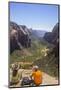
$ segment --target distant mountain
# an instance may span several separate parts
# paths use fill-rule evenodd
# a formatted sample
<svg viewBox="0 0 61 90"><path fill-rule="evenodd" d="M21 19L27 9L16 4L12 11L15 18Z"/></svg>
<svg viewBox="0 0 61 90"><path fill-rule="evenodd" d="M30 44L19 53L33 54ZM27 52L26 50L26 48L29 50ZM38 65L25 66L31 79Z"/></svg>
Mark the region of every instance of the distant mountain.
<svg viewBox="0 0 61 90"><path fill-rule="evenodd" d="M47 31L37 30L32 30L32 35L37 38L43 38L46 32Z"/></svg>

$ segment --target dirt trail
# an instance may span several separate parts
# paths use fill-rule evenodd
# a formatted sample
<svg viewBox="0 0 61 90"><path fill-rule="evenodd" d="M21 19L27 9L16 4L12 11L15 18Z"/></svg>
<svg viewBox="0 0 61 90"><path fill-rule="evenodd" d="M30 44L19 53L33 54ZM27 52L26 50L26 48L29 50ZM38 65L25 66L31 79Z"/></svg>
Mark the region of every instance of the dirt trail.
<svg viewBox="0 0 61 90"><path fill-rule="evenodd" d="M43 80L41 85L47 85L58 84L58 80L56 78L49 75L43 72ZM19 71L20 74L22 71L22 77L29 76L31 74L31 70L27 70L21 69ZM20 84L19 82L16 86L14 84L14 87L21 87L21 84L20 86L21 82L20 80Z"/></svg>
<svg viewBox="0 0 61 90"><path fill-rule="evenodd" d="M58 84L58 80L56 78L49 75L43 72L43 80L42 85L49 85L54 84Z"/></svg>

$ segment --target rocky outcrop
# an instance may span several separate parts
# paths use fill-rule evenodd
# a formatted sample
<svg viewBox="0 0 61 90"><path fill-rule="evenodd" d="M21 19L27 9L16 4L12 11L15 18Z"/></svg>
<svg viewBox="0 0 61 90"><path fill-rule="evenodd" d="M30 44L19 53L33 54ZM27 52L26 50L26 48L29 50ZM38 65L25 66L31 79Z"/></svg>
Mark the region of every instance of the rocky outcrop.
<svg viewBox="0 0 61 90"><path fill-rule="evenodd" d="M44 38L44 39L50 43L55 44L58 42L59 36L59 23L57 23L54 27L52 31L53 32L49 32L45 33Z"/></svg>
<svg viewBox="0 0 61 90"><path fill-rule="evenodd" d="M23 49L21 48L25 47L27 48L31 46L31 40L30 36L31 30L26 27L27 26L21 25L17 25L16 23L12 22L10 22L10 32L9 30L10 34L10 53L11 53L16 49Z"/></svg>
<svg viewBox="0 0 61 90"><path fill-rule="evenodd" d="M53 32L47 32L44 37L45 40L54 45L54 47L51 53L53 53L51 54L55 53L55 57L59 57L59 23L57 23L54 27L52 31Z"/></svg>

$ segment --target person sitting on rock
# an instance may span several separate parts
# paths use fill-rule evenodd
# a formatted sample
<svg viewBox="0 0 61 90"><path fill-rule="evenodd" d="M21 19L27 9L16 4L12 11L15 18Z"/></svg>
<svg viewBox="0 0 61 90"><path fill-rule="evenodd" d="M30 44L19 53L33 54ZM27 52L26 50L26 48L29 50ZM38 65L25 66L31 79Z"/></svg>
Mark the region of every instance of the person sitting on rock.
<svg viewBox="0 0 61 90"><path fill-rule="evenodd" d="M12 70L12 73L10 85L17 84L20 82L20 78L21 76L18 71L19 71L18 65L16 64L15 64Z"/></svg>
<svg viewBox="0 0 61 90"><path fill-rule="evenodd" d="M38 85L42 84L42 73L39 69L38 66L33 66L32 71L33 71L31 76L33 81L36 86L40 86Z"/></svg>

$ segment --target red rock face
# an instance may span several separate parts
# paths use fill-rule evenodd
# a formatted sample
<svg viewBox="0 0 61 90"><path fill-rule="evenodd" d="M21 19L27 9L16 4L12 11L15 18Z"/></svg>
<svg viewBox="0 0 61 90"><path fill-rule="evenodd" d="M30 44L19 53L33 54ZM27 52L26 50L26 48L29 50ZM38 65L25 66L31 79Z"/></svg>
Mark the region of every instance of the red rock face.
<svg viewBox="0 0 61 90"><path fill-rule="evenodd" d="M24 28L22 24L22 27L20 24L20 26L15 23L11 22L10 23L10 52L12 52L16 49L22 49L22 47L28 47L32 45L30 45L31 43L31 39L28 37L30 37L30 33L28 28L25 26Z"/></svg>

